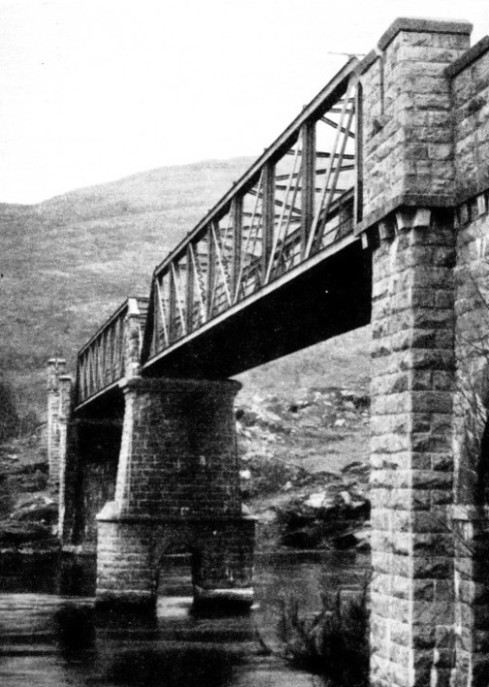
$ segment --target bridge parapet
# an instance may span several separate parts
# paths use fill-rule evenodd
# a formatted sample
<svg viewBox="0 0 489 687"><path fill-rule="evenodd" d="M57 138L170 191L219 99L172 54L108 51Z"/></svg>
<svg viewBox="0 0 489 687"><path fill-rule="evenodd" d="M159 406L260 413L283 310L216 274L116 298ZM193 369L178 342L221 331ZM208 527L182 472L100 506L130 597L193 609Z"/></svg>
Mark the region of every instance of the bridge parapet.
<svg viewBox="0 0 489 687"><path fill-rule="evenodd" d="M146 318L148 299L141 297L129 297L122 304L99 329L82 348L78 354L76 403L77 408L118 384L122 378L136 376L139 372L142 332Z"/></svg>

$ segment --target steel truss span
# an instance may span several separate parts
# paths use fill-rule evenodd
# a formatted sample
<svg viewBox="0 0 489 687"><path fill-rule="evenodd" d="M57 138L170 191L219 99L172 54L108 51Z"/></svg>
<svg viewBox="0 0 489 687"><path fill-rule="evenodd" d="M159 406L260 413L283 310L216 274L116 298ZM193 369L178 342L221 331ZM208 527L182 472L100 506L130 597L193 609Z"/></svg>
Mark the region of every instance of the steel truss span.
<svg viewBox="0 0 489 687"><path fill-rule="evenodd" d="M289 346L280 344L284 322L275 309L282 310L287 302L289 328L310 326L314 309L309 301L324 294L326 281L334 302L337 284L348 292L355 279L344 282L344 262L339 255L346 249L352 257L357 281L368 281L368 268L363 264L353 232L355 224L361 220L361 94L357 72L358 61L353 57L216 205L154 271L146 315L141 321L141 370L143 374L162 375L222 376L235 373L300 347L305 336L292 336ZM124 377L124 323L127 312L127 301L82 349L79 355L78 401L83 404ZM256 343L256 334L249 336L249 328L267 323L281 333L269 337L274 352ZM221 349L229 334L228 344L238 347L232 355ZM310 344L328 333L312 332ZM330 322L329 333L345 327ZM295 289L302 289L304 297L297 297ZM328 276L324 271L325 260L329 265ZM335 316L327 306L330 319Z"/></svg>

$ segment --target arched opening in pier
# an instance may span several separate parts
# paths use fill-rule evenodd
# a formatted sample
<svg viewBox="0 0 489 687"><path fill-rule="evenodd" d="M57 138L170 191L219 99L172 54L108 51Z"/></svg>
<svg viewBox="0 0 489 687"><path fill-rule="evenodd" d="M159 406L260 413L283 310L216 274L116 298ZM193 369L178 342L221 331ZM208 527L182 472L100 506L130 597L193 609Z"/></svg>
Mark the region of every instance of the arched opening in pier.
<svg viewBox="0 0 489 687"><path fill-rule="evenodd" d="M184 538L177 536L163 547L157 557L157 566L155 571L156 579L156 587L158 602L158 614L166 617L187 615L190 611L193 600L193 587L192 580L193 576L194 552L190 543Z"/></svg>

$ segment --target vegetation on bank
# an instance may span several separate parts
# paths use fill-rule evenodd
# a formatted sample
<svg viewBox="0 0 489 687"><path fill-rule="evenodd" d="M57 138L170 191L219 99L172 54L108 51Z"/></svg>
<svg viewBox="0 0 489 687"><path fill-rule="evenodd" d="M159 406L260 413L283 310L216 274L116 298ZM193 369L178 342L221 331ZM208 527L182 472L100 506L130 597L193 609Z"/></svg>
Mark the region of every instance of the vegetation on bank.
<svg viewBox="0 0 489 687"><path fill-rule="evenodd" d="M301 613L299 600L296 596L285 599L282 604L279 626L279 636L283 644L283 656L295 666L323 677L329 687L368 687L369 663L369 622L367 586L365 581L360 592L346 595L340 590L333 592L323 592L321 596L321 609L313 614L305 615Z"/></svg>
<svg viewBox="0 0 489 687"><path fill-rule="evenodd" d="M12 387L6 382L0 379L0 443L4 442L13 436L18 432L20 423L17 411Z"/></svg>

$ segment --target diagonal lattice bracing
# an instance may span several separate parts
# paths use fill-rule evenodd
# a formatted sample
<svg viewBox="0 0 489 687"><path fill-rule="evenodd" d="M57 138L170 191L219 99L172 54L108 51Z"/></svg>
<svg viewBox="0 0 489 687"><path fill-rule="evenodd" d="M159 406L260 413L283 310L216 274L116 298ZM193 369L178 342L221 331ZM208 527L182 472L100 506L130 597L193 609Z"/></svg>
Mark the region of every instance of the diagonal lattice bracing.
<svg viewBox="0 0 489 687"><path fill-rule="evenodd" d="M77 393L77 407L117 384L127 373L126 367L128 356L132 343L130 339L127 323L130 316L141 329L146 321L148 305L148 298L128 298L79 351L78 356L76 389Z"/></svg>
<svg viewBox="0 0 489 687"><path fill-rule="evenodd" d="M149 368L176 345L180 346L197 335L202 328L208 329L214 321L247 306L247 299L255 298L298 270L302 271L323 251L350 234L361 207L361 182L357 157L357 114L359 97L356 59L352 59L265 152L221 200L154 271L142 346L141 363L144 368ZM112 385L124 375L124 324L126 315L122 307L81 351L79 359L79 397L84 402Z"/></svg>
<svg viewBox="0 0 489 687"><path fill-rule="evenodd" d="M149 363L178 341L196 331L227 310L245 303L246 299L284 274L297 267L352 230L356 182L356 116L357 79L353 59L340 74L266 152L186 239L155 271L155 281L162 284L167 278L174 281L176 294L184 260L187 283L186 301L155 292L157 299L163 299L163 310L169 309L167 318L170 323L181 318L182 311L187 311L186 326L167 327L170 337L156 336L147 329L143 349L143 361ZM162 306L157 300L149 306L162 311Z"/></svg>

